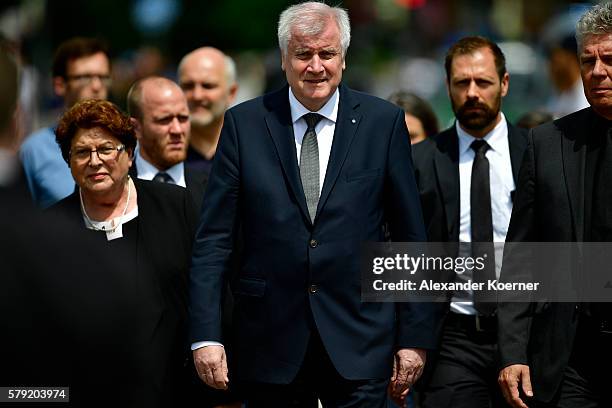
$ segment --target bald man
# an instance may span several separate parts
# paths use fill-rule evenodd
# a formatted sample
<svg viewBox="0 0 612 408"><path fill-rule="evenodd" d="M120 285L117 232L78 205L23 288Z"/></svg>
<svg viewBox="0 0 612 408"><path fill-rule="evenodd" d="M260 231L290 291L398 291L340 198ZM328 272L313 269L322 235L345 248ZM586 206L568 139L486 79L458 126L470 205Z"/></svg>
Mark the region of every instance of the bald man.
<svg viewBox="0 0 612 408"><path fill-rule="evenodd" d="M238 87L236 83L236 69L233 60L218 49L211 47L201 47L184 56L179 65L178 72L179 84L185 93L191 113L192 135L186 161L186 166L208 173L210 170L222 127L224 114L227 108L234 102Z"/></svg>
<svg viewBox="0 0 612 408"><path fill-rule="evenodd" d="M207 177L204 173L185 168L184 164L190 137L190 125L189 110L186 98L181 89L176 83L166 78L154 76L142 79L133 84L128 93L128 110L133 122L138 142L134 165L131 170L133 176L143 179L175 184L187 188L190 192L198 210L201 205Z"/></svg>

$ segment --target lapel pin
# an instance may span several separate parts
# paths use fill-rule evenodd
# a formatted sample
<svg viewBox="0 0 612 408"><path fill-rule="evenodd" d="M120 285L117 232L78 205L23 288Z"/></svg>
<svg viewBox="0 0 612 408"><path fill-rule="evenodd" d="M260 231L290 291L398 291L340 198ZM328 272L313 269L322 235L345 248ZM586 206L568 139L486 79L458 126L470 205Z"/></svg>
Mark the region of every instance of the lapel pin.
<svg viewBox="0 0 612 408"><path fill-rule="evenodd" d="M356 123L356 119L352 118L351 121L351 123L355 124Z"/></svg>

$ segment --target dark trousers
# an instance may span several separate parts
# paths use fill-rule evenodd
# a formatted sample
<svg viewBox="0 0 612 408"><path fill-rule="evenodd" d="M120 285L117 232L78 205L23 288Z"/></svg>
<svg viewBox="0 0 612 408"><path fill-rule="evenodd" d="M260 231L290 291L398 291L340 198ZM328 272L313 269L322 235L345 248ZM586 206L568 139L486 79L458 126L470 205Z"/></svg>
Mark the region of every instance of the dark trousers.
<svg viewBox="0 0 612 408"><path fill-rule="evenodd" d="M612 343L612 333L600 331L600 320L582 315L580 320L569 365L566 369L560 389L554 399L548 404L536 403L529 405L538 408L605 408L612 407L612 394L610 390L610 377L607 373L612 362L610 355Z"/></svg>
<svg viewBox="0 0 612 408"><path fill-rule="evenodd" d="M497 383L497 374L498 364L497 357L496 326L494 318L488 318L487 323L477 327L475 316L458 315L452 312L446 317L439 353L426 363L432 365L426 371L422 380L419 385L420 393L420 408L480 408L507 407Z"/></svg>
<svg viewBox="0 0 612 408"><path fill-rule="evenodd" d="M337 372L324 347L318 334L312 333L304 361L295 379L289 384L285 385L279 384L253 383L243 384L242 388L246 397L246 408L317 408L319 398L324 407L343 408L385 408L387 403L386 396L386 389L389 379L348 380L344 378Z"/></svg>

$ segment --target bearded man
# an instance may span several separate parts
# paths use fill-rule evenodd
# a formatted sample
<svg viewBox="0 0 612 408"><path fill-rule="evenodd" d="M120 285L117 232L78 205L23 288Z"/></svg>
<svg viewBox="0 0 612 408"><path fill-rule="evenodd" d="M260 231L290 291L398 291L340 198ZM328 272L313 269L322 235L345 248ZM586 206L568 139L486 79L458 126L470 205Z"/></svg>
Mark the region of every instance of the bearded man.
<svg viewBox="0 0 612 408"><path fill-rule="evenodd" d="M432 242L462 242L456 255L465 256L474 255L479 251L493 251L493 242L504 242L512 209L515 186L522 157L527 145L526 132L509 124L501 110L501 102L508 92L509 80L503 53L496 44L483 37L465 37L450 47L445 60L448 94L457 120L453 126L432 138L414 146L413 155L417 180L428 238ZM449 303L440 304L446 314L442 330L440 350L431 360L422 382L422 407L491 407L504 406L496 381L498 364L496 355L497 337L496 305L475 291L456 291L448 294ZM459 282L470 280L477 282L495 279L498 274L501 255L492 253L488 258L487 267L479 271L475 269L450 277Z"/></svg>

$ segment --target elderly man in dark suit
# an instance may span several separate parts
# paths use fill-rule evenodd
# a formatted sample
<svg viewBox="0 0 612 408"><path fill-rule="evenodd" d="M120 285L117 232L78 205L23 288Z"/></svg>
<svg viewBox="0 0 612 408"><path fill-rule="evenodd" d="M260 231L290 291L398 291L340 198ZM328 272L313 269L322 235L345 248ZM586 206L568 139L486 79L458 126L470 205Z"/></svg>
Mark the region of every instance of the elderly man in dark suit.
<svg viewBox="0 0 612 408"><path fill-rule="evenodd" d="M281 14L278 31L282 62L289 86L228 110L202 211L192 262L191 279L192 347L200 377L209 384L224 389L231 378L245 386L248 407L312 406L318 397L325 406L386 406L385 390L391 377L391 392L399 396L419 376L425 361L425 350L434 346L431 306L412 303L361 303L359 257L362 242L384 240L383 224L387 222L394 241L423 241L425 236L410 154L410 143L402 111L388 102L354 91L340 84L351 33L346 11L313 1L289 7ZM243 244L241 264L235 284L235 370L228 374L220 323L221 287L228 274L237 224L241 226Z"/></svg>
<svg viewBox="0 0 612 408"><path fill-rule="evenodd" d="M576 31L583 86L590 107L533 129L529 135L529 145L521 168L514 209L508 234L508 241L525 242L612 242L612 221L611 217L612 143L610 130L612 122L612 3L605 3L591 7L578 21ZM542 301L530 303L507 302L499 305L499 345L503 369L499 375L499 381L508 402L514 407L538 406L551 407L612 407L607 375L601 370L611 365L610 346L612 339L612 314L606 305L576 301L575 303ZM572 275L563 256L546 263L545 269L553 272L557 280L575 286L595 271L584 267ZM523 261L519 266L511 253L504 257L502 279L512 281L526 269ZM587 264L592 260L585 256L577 264Z"/></svg>
<svg viewBox="0 0 612 408"><path fill-rule="evenodd" d="M506 70L504 54L496 44L483 37L466 37L453 44L447 53L445 64L449 97L457 120L451 128L415 146L413 152L417 182L419 188L429 242L463 242L455 256L493 254L493 242L504 242L512 208L512 199L520 165L526 146L526 131L513 127L506 119L501 109L502 98L508 93L509 75ZM455 291L448 294L450 302L439 306L447 312L443 327L439 353L432 360L431 370L423 377L422 407L501 407L503 401L495 380L497 371L495 305L478 292ZM489 256L488 267L481 271L471 270L450 278L458 282L483 282L496 276L495 264Z"/></svg>

